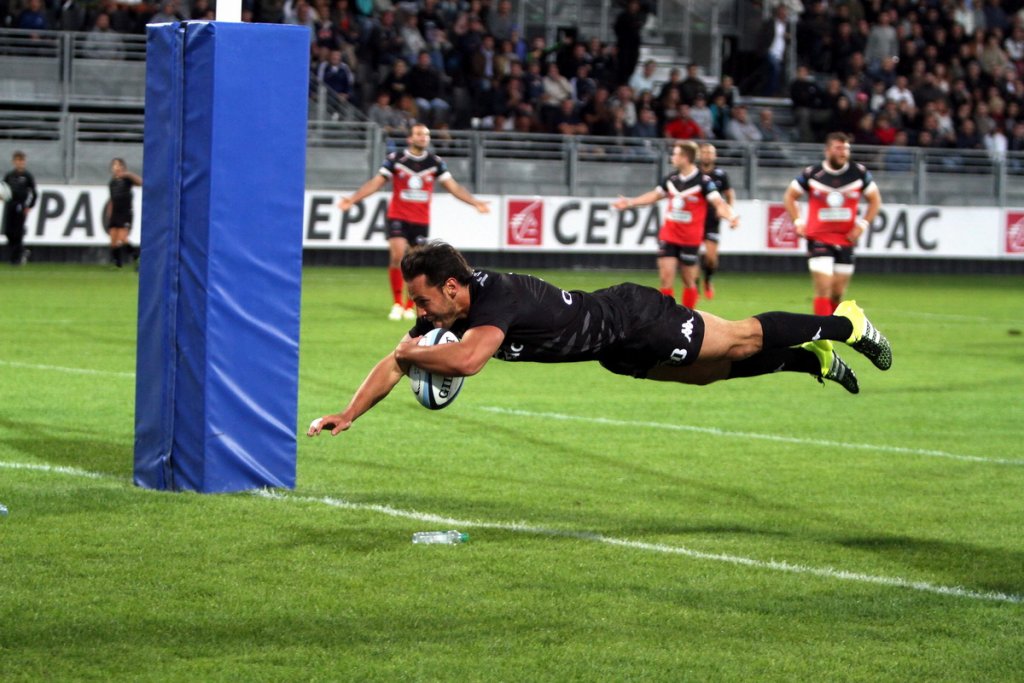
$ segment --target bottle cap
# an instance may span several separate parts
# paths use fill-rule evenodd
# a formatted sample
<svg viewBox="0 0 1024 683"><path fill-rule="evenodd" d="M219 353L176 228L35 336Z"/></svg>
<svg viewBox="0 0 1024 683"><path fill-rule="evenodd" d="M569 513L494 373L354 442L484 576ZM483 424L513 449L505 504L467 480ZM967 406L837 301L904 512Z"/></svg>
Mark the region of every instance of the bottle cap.
<svg viewBox="0 0 1024 683"><path fill-rule="evenodd" d="M459 537L460 542L464 543L469 541L469 534L467 533L461 533L460 532Z"/></svg>

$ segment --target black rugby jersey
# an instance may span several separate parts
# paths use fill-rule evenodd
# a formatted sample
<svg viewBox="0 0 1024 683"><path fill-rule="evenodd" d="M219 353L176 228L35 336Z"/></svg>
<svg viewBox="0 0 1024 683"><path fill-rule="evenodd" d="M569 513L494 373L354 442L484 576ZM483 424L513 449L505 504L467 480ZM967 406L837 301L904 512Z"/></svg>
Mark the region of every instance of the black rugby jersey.
<svg viewBox="0 0 1024 683"><path fill-rule="evenodd" d="M590 293L574 290L563 290L534 276L478 270L469 286L471 302L469 317L455 322L451 329L460 339L468 328L487 325L499 327L506 335L494 358L507 361L568 362L596 360L601 352L621 341L627 334L630 320L625 301L614 294L615 287ZM414 336L422 335L433 327L422 317L410 333Z"/></svg>
<svg viewBox="0 0 1024 683"><path fill-rule="evenodd" d="M28 171L20 172L13 170L4 175L3 181L10 187L12 196L9 205L19 207L18 211L23 207L33 207L37 199L36 184L34 178Z"/></svg>
<svg viewBox="0 0 1024 683"><path fill-rule="evenodd" d="M714 182L718 189L724 201L726 200L726 192L731 189L731 182L727 172L723 169L719 167L715 167L710 172L706 173ZM705 222L706 226L712 226L717 227L719 219L716 208L710 203L707 208L707 212Z"/></svg>
<svg viewBox="0 0 1024 683"><path fill-rule="evenodd" d="M109 185L111 207L113 215L131 215L133 208L133 189L134 183L127 177L122 176L121 178L111 178Z"/></svg>

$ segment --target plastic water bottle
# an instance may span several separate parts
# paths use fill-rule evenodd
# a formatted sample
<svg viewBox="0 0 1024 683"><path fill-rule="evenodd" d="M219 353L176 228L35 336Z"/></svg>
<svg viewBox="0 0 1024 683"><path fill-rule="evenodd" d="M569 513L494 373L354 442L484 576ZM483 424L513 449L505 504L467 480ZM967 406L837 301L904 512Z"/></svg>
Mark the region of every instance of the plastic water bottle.
<svg viewBox="0 0 1024 683"><path fill-rule="evenodd" d="M415 544L458 544L467 542L469 538L468 534L459 532L455 530L447 531L418 532L413 534L412 541Z"/></svg>
<svg viewBox="0 0 1024 683"><path fill-rule="evenodd" d="M0 517L4 517L8 515L8 508L0 502Z"/></svg>

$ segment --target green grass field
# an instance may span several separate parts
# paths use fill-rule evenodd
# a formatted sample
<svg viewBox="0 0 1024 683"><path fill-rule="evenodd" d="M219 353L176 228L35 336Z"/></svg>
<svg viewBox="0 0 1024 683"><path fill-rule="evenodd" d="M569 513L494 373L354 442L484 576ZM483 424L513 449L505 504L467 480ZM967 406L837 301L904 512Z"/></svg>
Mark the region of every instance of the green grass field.
<svg viewBox="0 0 1024 683"><path fill-rule="evenodd" d="M851 292L895 345L894 368L883 374L851 350L843 354L861 377L860 396L791 373L693 388L611 376L595 364L549 366L493 362L466 383L456 404L436 414L418 406L405 383L341 437L300 438L296 491L210 496L149 491L132 486L136 275L91 266L35 265L0 269L0 497L11 513L0 520L0 680L616 681L1021 681L1024 657L1024 281L1011 277L857 276ZM341 408L368 370L398 340L407 325L384 320L389 304L383 269L307 269L304 279L298 433L316 416ZM775 309L810 311L807 277L725 274L706 309L729 318ZM652 272L537 272L565 288L593 288L629 279L653 285ZM455 547L411 545L412 532L448 527L471 533L470 543Z"/></svg>

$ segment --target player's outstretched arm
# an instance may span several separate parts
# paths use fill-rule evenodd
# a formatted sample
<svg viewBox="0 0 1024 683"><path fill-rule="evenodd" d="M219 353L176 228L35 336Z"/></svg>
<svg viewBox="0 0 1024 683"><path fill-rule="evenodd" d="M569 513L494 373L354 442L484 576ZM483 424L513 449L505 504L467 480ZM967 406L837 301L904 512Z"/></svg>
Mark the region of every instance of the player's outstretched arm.
<svg viewBox="0 0 1024 683"><path fill-rule="evenodd" d="M449 177L441 182L447 191L458 199L474 207L480 214L486 214L490 212L489 202L480 200L476 198L466 189L453 179Z"/></svg>
<svg viewBox="0 0 1024 683"><path fill-rule="evenodd" d="M353 422L389 394L405 373L407 365L404 370L392 352L377 363L361 384L344 410L338 413L325 415L312 421L306 435L312 437L317 436L323 429L329 429L332 435L336 435L350 428ZM409 340L408 334L402 341Z"/></svg>
<svg viewBox="0 0 1024 683"><path fill-rule="evenodd" d="M356 192L349 196L341 198L338 203L338 207L343 211L347 211L358 202L378 191L386 184L387 178L382 175L376 175L361 186Z"/></svg>
<svg viewBox="0 0 1024 683"><path fill-rule="evenodd" d="M734 229L739 225L740 219L734 208L729 204L719 195L712 200L712 203L718 216L724 219L729 223L730 227Z"/></svg>
<svg viewBox="0 0 1024 683"><path fill-rule="evenodd" d="M655 203L661 199L663 195L659 188L635 197L629 197L619 196L617 200L611 205L619 211L630 208L647 205Z"/></svg>

